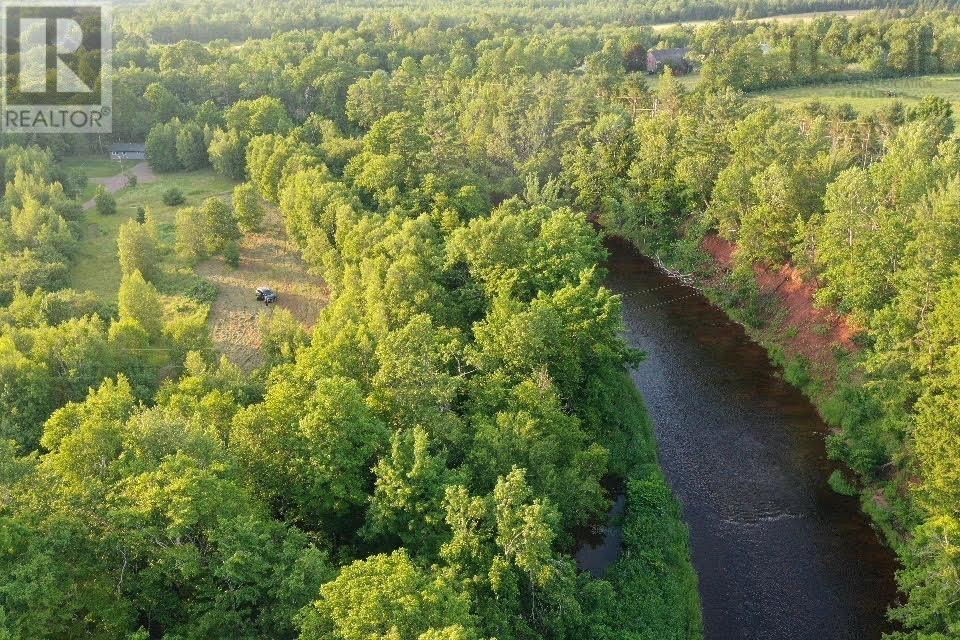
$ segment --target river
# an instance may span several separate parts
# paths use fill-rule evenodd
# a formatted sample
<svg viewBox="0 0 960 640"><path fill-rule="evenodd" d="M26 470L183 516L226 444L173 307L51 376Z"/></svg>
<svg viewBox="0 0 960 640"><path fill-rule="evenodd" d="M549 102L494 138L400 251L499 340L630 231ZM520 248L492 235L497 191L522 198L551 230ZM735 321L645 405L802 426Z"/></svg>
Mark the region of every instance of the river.
<svg viewBox="0 0 960 640"><path fill-rule="evenodd" d="M623 242L611 239L606 245L610 253L608 286L622 295L628 341L648 356L632 376L647 402L656 431L660 461L690 527L693 561L699 576L706 640L876 640L886 628L885 612L896 596L893 574L896 565L892 553L879 540L855 499L837 495L826 481L834 466L825 456L824 439L827 428L806 398L783 380L763 349L746 337L745 331L693 290L670 279Z"/></svg>

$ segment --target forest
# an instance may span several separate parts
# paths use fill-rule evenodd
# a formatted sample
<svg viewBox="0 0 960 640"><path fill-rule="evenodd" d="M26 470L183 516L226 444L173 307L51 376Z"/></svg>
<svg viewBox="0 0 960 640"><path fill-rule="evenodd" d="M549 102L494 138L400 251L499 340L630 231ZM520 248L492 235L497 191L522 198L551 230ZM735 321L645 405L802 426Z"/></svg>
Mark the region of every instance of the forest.
<svg viewBox="0 0 960 640"><path fill-rule="evenodd" d="M604 285L605 235L625 237L643 253L711 282L711 298L759 336L777 319L756 284L755 269L788 265L817 287L816 302L856 328L855 346L834 345L824 366L767 345L833 428L825 450L842 465L830 484L857 496L901 561L891 640L960 638L960 149L953 102L934 96L860 112L847 105L784 105L749 92L847 78L907 77L960 72L960 13L948 2L790 21L750 20L778 14L877 8L874 1L554 2L415 3L218 1L116 7L112 136L0 134L0 638L288 638L341 640L702 639L700 603L686 525L658 464L653 427L629 373L645 356L625 343L621 299ZM243 265L245 247L273 214L312 275L322 279L330 300L309 328L278 308L259 321L261 361L248 370L218 353L207 322L218 291L202 276L202 264ZM151 188L132 179L114 196L75 162L116 142L144 142L151 170L179 184L135 212L122 196ZM577 569L573 556L584 531L601 527L618 495L626 497L621 556L601 578ZM110 230L101 259L119 274L109 294L74 287L92 236ZM689 46L698 81L645 73L647 50ZM730 268L718 267L703 247L712 238L734 246ZM653 28L680 19L716 21Z"/></svg>
<svg viewBox="0 0 960 640"><path fill-rule="evenodd" d="M624 27L692 21L760 18L789 14L876 9L915 9L918 2L866 0L701 0L625 2L621 0L538 0L530 3L513 0L486 0L481 3L464 4L447 0L432 0L425 4L412 0L348 0L332 6L307 0L280 2L276 0L217 0L207 3L186 2L149 3L121 16L119 22L124 30L162 43L173 44L188 39L206 42L222 39L234 41L268 37L282 30L360 28L372 20L404 23L415 30L424 27L492 29L496 32L538 30L552 26L575 27L598 27L606 24ZM956 7L955 0L939 0L933 3L919 3L923 8Z"/></svg>

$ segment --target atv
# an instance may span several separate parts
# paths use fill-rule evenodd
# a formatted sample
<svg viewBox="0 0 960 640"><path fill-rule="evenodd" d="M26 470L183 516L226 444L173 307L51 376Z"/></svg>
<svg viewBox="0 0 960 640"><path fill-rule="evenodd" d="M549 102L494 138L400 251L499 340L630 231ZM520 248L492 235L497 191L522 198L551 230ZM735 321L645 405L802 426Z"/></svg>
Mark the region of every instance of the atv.
<svg viewBox="0 0 960 640"><path fill-rule="evenodd" d="M268 306L278 300L278 294L268 287L258 287L256 290L256 300L264 302Z"/></svg>

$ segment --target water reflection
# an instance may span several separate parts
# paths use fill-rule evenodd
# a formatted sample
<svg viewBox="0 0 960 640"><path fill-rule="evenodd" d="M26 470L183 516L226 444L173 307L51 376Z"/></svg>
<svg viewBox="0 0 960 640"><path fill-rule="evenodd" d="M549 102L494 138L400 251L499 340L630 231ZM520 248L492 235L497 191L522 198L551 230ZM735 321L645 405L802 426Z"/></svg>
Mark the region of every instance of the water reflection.
<svg viewBox="0 0 960 640"><path fill-rule="evenodd" d="M608 286L624 296L624 312L629 342L648 354L633 377L647 401L656 428L661 464L684 510L691 532L692 553L699 576L707 640L875 640L885 628L885 611L895 598L893 555L877 538L855 500L834 494L825 481L834 467L825 455L823 438L828 430L807 400L781 378L762 348L749 340L742 329L682 284L673 282L624 243L611 239Z"/></svg>

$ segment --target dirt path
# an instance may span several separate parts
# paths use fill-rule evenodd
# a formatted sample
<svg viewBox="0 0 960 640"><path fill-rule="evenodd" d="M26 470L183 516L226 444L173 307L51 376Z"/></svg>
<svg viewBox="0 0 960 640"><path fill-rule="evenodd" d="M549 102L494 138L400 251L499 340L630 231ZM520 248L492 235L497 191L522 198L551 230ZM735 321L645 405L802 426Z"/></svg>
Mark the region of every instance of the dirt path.
<svg viewBox="0 0 960 640"><path fill-rule="evenodd" d="M219 294L212 306L208 322L208 328L217 350L243 369L249 371L261 365L259 319L277 308L288 309L305 329L309 330L328 301L328 290L321 279L308 273L307 268L296 249L288 240L278 212L270 208L263 233L247 234L241 245L241 259L239 268L233 270L220 258L211 259L198 266L197 272L218 287ZM278 302L267 307L255 299L255 289L260 286L270 287L278 293Z"/></svg>
<svg viewBox="0 0 960 640"><path fill-rule="evenodd" d="M144 161L135 165L126 172L105 178L95 178L90 181L96 184L103 185L109 193L116 193L128 185L128 174L132 174L137 176L138 184L150 183L158 179L148 162ZM83 210L89 210L95 207L95 199L91 199L82 205Z"/></svg>

